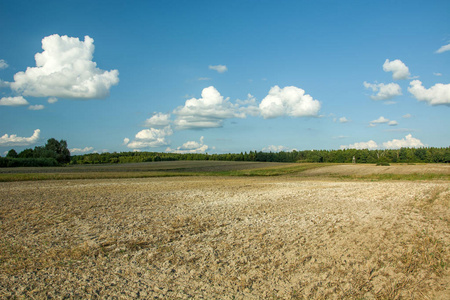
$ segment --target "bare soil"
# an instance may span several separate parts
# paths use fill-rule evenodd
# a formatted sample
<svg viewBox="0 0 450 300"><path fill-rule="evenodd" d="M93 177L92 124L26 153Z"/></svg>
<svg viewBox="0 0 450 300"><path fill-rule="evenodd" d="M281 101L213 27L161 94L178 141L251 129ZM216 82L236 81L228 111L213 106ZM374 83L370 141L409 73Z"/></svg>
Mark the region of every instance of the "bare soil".
<svg viewBox="0 0 450 300"><path fill-rule="evenodd" d="M449 279L450 219L450 185L447 181L424 182L383 181L377 182L317 180L303 180L297 177L199 177L21 182L0 182L0 298L85 298L259 299L450 299Z"/></svg>

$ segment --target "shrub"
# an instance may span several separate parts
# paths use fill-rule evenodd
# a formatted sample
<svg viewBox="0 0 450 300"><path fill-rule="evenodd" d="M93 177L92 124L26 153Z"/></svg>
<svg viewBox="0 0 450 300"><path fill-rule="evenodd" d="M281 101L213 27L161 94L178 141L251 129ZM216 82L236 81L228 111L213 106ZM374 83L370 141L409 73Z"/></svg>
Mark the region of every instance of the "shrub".
<svg viewBox="0 0 450 300"><path fill-rule="evenodd" d="M59 165L55 158L0 158L0 167L42 167L57 166Z"/></svg>

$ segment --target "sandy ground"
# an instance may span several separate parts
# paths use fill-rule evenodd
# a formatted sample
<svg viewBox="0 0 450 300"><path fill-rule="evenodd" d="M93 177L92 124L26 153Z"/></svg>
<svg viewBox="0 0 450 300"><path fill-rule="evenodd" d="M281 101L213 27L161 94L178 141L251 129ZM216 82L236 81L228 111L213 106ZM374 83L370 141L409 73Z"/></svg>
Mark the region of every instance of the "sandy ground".
<svg viewBox="0 0 450 300"><path fill-rule="evenodd" d="M297 178L281 177L270 178L191 177L187 178L168 178L26 182L0 183L0 298L85 298L259 299L450 299L448 268L450 241L449 220L450 183L446 182L371 182L303 181Z"/></svg>

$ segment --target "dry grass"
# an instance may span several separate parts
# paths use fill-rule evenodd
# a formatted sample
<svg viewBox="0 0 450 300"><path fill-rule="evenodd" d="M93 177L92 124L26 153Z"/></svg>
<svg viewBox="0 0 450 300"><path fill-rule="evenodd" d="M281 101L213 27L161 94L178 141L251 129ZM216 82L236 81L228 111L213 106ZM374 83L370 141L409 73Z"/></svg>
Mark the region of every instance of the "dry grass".
<svg viewBox="0 0 450 300"><path fill-rule="evenodd" d="M445 182L351 182L327 180L303 180L297 176L259 177L201 177L192 177L24 182L0 182L0 298L78 298L99 297L243 299L261 298L276 299L431 299L448 296L449 234L449 185Z"/></svg>

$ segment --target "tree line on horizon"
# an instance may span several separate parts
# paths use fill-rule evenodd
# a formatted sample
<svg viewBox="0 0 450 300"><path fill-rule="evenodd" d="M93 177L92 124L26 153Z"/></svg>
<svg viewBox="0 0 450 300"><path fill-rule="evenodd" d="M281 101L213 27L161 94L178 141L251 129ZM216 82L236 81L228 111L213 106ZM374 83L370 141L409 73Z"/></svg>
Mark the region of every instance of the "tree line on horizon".
<svg viewBox="0 0 450 300"><path fill-rule="evenodd" d="M268 162L284 162L291 163L296 162L325 163L352 163L354 158L356 163L375 163L379 164L392 163L450 163L450 147L438 148L434 147L420 148L409 148L378 150L358 149L324 150L312 150L271 152L255 151L236 153L219 154L193 153L137 152L91 153L71 156L65 140L58 141L51 137L44 146L38 146L33 149L26 149L18 153L12 148L5 157L0 157L0 167L30 167L57 166L71 164L111 164L168 161L199 160L233 161Z"/></svg>
<svg viewBox="0 0 450 300"><path fill-rule="evenodd" d="M36 167L55 166L64 165L70 163L71 156L65 140L58 141L51 137L44 146L37 146L33 149L29 148L18 153L13 149L9 150L6 157L0 157L0 167Z"/></svg>
<svg viewBox="0 0 450 300"><path fill-rule="evenodd" d="M341 150L309 150L285 152L272 152L254 151L237 153L219 154L197 153L190 153L182 154L178 153L148 152L92 153L88 154L72 156L70 164L103 164L126 163L151 162L165 161L198 160L237 161L281 162L286 162L291 163L295 162L352 163L354 157L356 163L450 163L450 147L440 148L430 147L428 148L404 148L392 150L345 149Z"/></svg>

